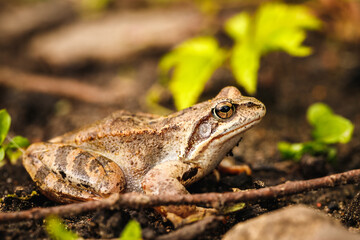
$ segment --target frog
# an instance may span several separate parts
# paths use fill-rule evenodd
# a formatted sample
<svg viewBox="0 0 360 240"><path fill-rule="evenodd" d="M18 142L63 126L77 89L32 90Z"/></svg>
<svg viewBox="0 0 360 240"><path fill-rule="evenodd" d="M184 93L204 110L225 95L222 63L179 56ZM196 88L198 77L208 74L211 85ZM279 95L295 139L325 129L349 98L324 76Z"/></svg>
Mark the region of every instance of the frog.
<svg viewBox="0 0 360 240"><path fill-rule="evenodd" d="M32 143L25 152L23 158L23 165L41 192L50 199L60 203L69 203L101 199L106 198L115 193L135 192L150 195L168 195L189 194L186 187L212 172L231 149L239 143L243 132L260 122L265 115L266 111L265 105L253 97L243 96L236 87L229 86L224 88L212 99L194 105L185 109L166 116L162 116L146 113L134 113L122 110L118 111L103 119L79 129L51 139L46 142ZM202 217L213 214L215 209L191 206L169 206L157 207L156 210L176 225L187 219Z"/></svg>

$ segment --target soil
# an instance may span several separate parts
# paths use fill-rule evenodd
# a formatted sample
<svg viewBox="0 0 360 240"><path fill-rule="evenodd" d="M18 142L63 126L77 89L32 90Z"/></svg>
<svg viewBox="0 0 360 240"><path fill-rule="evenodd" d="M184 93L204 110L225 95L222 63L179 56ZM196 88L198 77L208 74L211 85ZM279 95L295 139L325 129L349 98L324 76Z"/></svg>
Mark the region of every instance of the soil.
<svg viewBox="0 0 360 240"><path fill-rule="evenodd" d="M233 149L232 154L238 164L248 164L254 173L250 176L242 175L211 174L188 188L191 193L232 191L232 188L248 189L275 185L291 180L310 179L353 169L360 168L360 85L360 41L344 41L325 32L320 33L310 32L305 44L314 48L314 54L305 58L295 58L283 53L272 53L266 56L262 60L256 97L267 106L267 115L259 125L245 133L241 142ZM139 54L125 63L105 63L93 61L71 68L52 68L36 61L28 62L22 52L33 36L52 29L47 28L33 32L10 46L0 48L0 66L11 67L20 71L56 77L65 77L70 76L79 81L101 87L119 75L139 82L142 87L134 90L125 101L108 104L89 103L72 98L68 98L56 95L36 92L0 85L0 108L6 108L12 117L10 136L21 135L29 138L31 142L46 140L103 117L117 109L126 109L132 111L148 111L145 104L144 93L156 80L156 64L160 58L169 49L151 49ZM358 184L350 185L304 193L272 200L248 204L244 209L226 216L226 222L195 239L220 239L224 233L237 223L289 205L302 203L326 212L330 216L343 222L344 226L356 232L360 231L360 221L350 215L360 213L358 206L359 196L355 197L360 188ZM338 150L338 156L335 163L328 162L322 157L304 156L300 162L284 161L277 150L277 142L282 141L299 142L311 140L311 129L306 120L306 110L313 102L323 101L337 113L351 120L355 126L353 138L348 144L336 146ZM82 238L118 238L125 224L131 219L135 219L141 224L143 239L149 239L174 231L173 226L152 209L120 209L100 210L78 216L64 218L64 223ZM54 206L58 204L49 200L40 193L19 161L17 164L6 164L0 168L0 194L2 201L0 206L2 212L19 211L37 207ZM0 239L45 239L49 238L44 228L44 220L25 221L0 225ZM206 86L201 101L213 97L222 87L236 84L228 69L220 69ZM173 102L166 96L161 103L171 108ZM34 190L38 193L26 200L19 198L29 196Z"/></svg>

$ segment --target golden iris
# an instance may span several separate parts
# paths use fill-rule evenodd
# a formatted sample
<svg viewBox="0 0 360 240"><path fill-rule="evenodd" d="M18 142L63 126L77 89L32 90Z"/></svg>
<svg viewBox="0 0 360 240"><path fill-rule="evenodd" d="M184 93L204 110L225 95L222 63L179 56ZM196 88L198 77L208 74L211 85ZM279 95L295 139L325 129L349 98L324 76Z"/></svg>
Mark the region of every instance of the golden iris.
<svg viewBox="0 0 360 240"><path fill-rule="evenodd" d="M221 119L227 119L231 117L234 113L235 112L235 108L233 104L231 102L225 101L223 102L221 102L216 105L214 109L213 107L213 113L214 117Z"/></svg>

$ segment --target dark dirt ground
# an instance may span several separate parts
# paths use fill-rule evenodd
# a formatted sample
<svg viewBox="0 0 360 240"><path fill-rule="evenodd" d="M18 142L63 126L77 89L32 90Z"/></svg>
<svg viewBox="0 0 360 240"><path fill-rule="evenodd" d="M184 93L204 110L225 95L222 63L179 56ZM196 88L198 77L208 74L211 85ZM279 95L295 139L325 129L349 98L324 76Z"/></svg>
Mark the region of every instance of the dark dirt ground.
<svg viewBox="0 0 360 240"><path fill-rule="evenodd" d="M213 173L188 188L191 193L229 191L233 188L246 189L262 182L266 186L275 185L290 180L301 180L319 177L334 173L360 168L360 43L358 39L347 41L325 32L318 33L312 32L305 43L314 48L314 54L305 58L294 58L282 53L273 53L263 58L259 75L259 86L256 98L264 102L267 108L267 115L260 124L244 134L242 142L232 151L235 159L240 163L248 164L253 170L252 177L226 175L222 174L219 181ZM125 101L108 104L87 103L76 99L42 93L27 91L0 84L0 108L6 108L12 117L11 136L20 135L27 137L32 142L48 139L103 117L117 109L126 109L132 111L146 111L144 100L144 91L156 81L156 64L159 59L168 49L152 49L126 62L103 64L96 61L79 67L69 68L52 68L35 61L25 61L22 52L31 38L37 34L47 30L42 29L25 36L22 41L1 47L0 66L12 67L19 70L51 76L70 76L84 82L100 86L120 74L138 81L143 88L136 89ZM325 102L337 113L351 120L355 126L353 138L349 144L338 146L338 158L336 164L330 164L322 158L304 157L300 163L282 160L276 148L278 141L298 142L310 140L311 127L307 124L305 115L307 107L317 101ZM285 206L300 203L319 209L340 220L344 217L351 202L360 188L356 184L317 191L251 204L240 211L229 215L224 223L205 233L196 239L218 239L235 224ZM158 213L151 209L136 210L132 209L120 209L116 210L100 210L73 217L64 218L65 224L83 238L117 238L129 219L136 219L141 225L144 239L148 239L173 231L171 224L162 220ZM40 194L28 200L22 200L6 195L28 196L36 187L20 163L13 165L7 164L0 168L0 195L3 199L0 207L3 212L24 210L36 207L45 207L57 205ZM30 239L49 238L44 227L44 220L25 221L0 225L0 239ZM206 87L202 99L212 98L223 86L236 84L227 69L220 69ZM360 222L348 222L343 223L353 231L359 232ZM166 97L162 103L171 107L171 101Z"/></svg>

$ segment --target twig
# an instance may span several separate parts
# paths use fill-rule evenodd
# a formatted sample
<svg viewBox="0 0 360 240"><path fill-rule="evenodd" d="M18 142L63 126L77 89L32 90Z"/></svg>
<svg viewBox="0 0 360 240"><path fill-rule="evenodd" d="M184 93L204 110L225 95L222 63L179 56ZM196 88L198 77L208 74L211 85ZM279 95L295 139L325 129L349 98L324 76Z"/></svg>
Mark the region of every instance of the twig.
<svg viewBox="0 0 360 240"><path fill-rule="evenodd" d="M128 94L127 92L117 88L105 88L80 82L72 78L58 78L52 77L16 71L10 68L2 67L0 70L0 84L1 84L18 89L28 91L38 92L71 98L90 103L107 104L113 104L126 98Z"/></svg>
<svg viewBox="0 0 360 240"><path fill-rule="evenodd" d="M157 237L156 240L165 240L169 239L174 240L187 240L194 239L205 232L212 229L216 229L219 223L224 220L224 217L218 216L209 216L201 220L190 225L187 225L183 227L168 234L165 234Z"/></svg>
<svg viewBox="0 0 360 240"><path fill-rule="evenodd" d="M47 208L36 208L24 211L7 213L0 213L0 223L33 219L40 219L52 214L56 214L61 216L70 215L75 215L84 212L96 210L101 208L120 207L143 208L164 205L187 205L191 204L204 205L214 207L219 207L229 203L242 202L250 202L280 197L318 189L323 188L328 188L347 184L358 183L360 180L360 169L349 171L320 178L308 180L288 182L276 186L231 193L210 193L187 195L147 195L136 193L114 194L106 199L65 205Z"/></svg>

